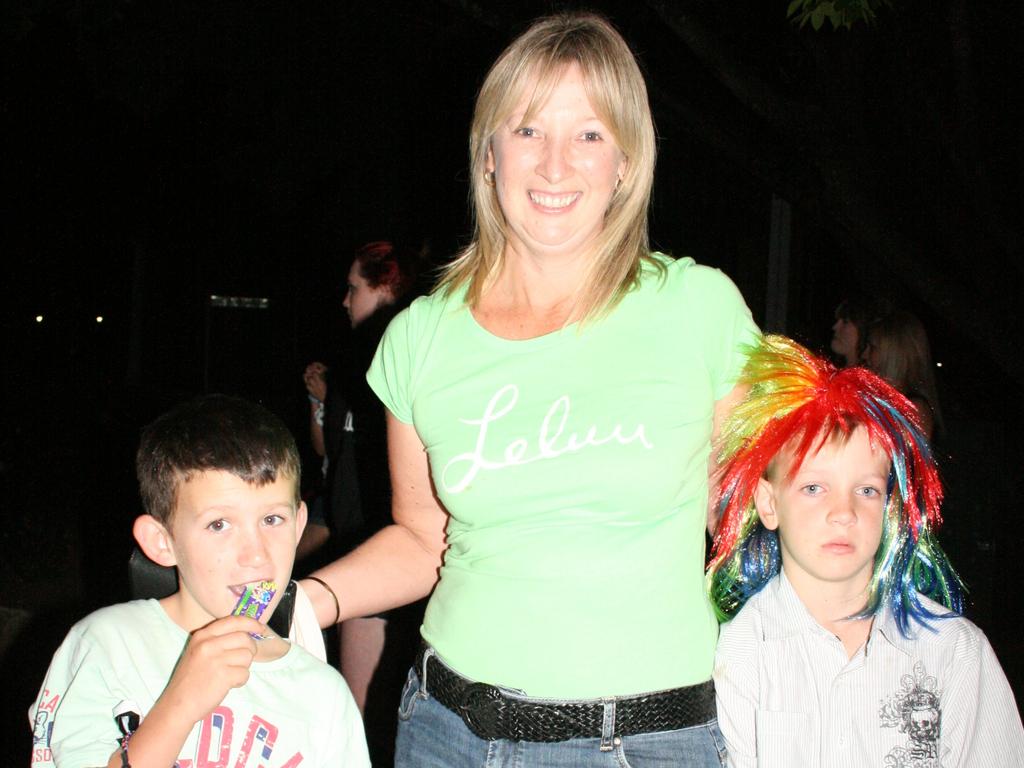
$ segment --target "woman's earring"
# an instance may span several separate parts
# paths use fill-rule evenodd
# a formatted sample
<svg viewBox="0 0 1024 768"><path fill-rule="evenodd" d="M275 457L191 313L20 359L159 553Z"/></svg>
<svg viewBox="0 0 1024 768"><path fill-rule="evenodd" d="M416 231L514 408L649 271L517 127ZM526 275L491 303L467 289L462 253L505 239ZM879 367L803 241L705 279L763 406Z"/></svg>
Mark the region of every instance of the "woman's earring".
<svg viewBox="0 0 1024 768"><path fill-rule="evenodd" d="M495 178L494 171L490 170L484 173L483 177L486 184L493 187L495 183Z"/></svg>

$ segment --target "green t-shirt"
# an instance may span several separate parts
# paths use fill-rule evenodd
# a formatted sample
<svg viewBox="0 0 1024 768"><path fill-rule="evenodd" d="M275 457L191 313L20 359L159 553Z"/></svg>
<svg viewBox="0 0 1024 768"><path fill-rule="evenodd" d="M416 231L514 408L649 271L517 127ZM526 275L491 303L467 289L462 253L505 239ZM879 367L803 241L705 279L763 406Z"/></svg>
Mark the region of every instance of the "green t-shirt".
<svg viewBox="0 0 1024 768"><path fill-rule="evenodd" d="M498 338L477 324L459 292L422 297L396 318L387 331L367 376L370 384L397 419L413 424L427 451L438 496L449 513L447 554L424 618L423 635L445 661L468 678L517 689L536 697L583 698L641 693L707 681L711 675L718 626L703 591L708 456L714 402L730 391L743 363L741 344L756 339L757 329L735 285L719 271L659 255L668 267L664 282L646 265L639 288L627 294L609 315L580 329L575 325L535 339L515 341Z"/></svg>

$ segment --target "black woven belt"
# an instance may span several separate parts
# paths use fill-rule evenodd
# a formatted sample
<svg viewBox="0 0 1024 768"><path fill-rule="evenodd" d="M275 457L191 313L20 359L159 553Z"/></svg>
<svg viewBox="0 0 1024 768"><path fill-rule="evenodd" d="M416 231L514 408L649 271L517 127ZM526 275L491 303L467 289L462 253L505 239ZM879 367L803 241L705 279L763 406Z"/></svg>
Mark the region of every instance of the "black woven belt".
<svg viewBox="0 0 1024 768"><path fill-rule="evenodd" d="M576 738L601 738L603 730L605 702L599 699L574 702L549 703L513 696L492 685L474 682L458 675L431 653L426 666L426 691L444 706L460 716L474 734L485 740L505 739L517 741L556 742ZM611 698L608 702L614 702L614 737L673 730L707 723L716 717L714 682L708 681L701 684L634 696ZM417 675L422 678L425 649L421 649L416 661Z"/></svg>

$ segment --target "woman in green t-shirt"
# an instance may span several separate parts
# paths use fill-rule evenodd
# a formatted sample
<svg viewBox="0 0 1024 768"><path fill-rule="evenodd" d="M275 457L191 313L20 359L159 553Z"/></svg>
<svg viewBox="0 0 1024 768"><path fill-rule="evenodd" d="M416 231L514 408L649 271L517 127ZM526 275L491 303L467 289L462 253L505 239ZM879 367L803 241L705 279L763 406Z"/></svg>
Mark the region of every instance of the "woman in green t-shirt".
<svg viewBox="0 0 1024 768"><path fill-rule="evenodd" d="M538 21L499 56L480 90L470 136L472 198L476 224L475 240L450 264L433 294L419 299L392 322L370 367L368 382L387 407L394 523L305 584L323 625L431 595L421 632L426 643L400 702L397 766L719 766L724 758L711 677L717 625L703 592L703 571L710 448L713 432L736 398L734 383L744 361L739 347L758 333L737 290L719 271L648 252L647 217L655 159L655 137L644 81L629 47L604 18L568 13Z"/></svg>

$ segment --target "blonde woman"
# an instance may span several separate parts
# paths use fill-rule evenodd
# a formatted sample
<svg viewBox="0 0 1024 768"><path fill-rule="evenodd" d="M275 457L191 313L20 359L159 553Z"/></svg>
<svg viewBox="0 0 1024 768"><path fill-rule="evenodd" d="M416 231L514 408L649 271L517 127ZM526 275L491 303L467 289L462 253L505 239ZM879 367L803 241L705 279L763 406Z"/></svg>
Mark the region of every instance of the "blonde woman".
<svg viewBox="0 0 1024 768"><path fill-rule="evenodd" d="M743 364L740 347L758 332L735 286L720 272L648 251L647 216L655 159L655 138L645 85L634 57L618 33L599 16L571 14L539 20L498 57L479 93L469 142L476 237L450 266L433 295L418 300L388 328L367 378L387 408L395 522L346 558L314 574L327 586L306 583L322 623L367 614L432 593L421 630L425 644L400 702L397 766L718 766L724 758L711 677L718 626L702 590L709 459L713 431L735 399L734 383Z"/></svg>

